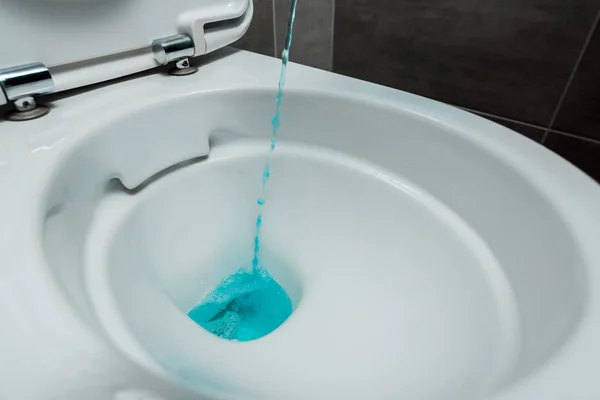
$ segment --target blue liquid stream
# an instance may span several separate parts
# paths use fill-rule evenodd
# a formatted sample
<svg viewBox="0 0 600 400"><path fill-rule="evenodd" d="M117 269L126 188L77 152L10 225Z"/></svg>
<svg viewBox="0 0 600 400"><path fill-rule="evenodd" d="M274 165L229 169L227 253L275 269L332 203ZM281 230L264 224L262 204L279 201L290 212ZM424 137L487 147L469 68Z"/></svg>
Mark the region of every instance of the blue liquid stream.
<svg viewBox="0 0 600 400"><path fill-rule="evenodd" d="M292 33L297 0L292 0L287 29L285 44L282 54L282 66L276 98L276 110L271 122L273 127L269 150L262 177L262 183L261 194L257 201L259 207L256 223L256 228L251 272L247 272L243 268L226 278L198 304L187 313L189 317L208 331L224 339L243 341L255 340L268 334L278 327L291 315L293 308L291 300L285 291L259 263L260 237L262 222L262 211L265 204L265 194L270 175L272 154L275 150L277 134L280 126L280 112L283 99L283 91L292 38Z"/></svg>
<svg viewBox="0 0 600 400"><path fill-rule="evenodd" d="M284 48L282 52L282 66L279 79L278 90L276 97L276 110L271 122L272 126L272 133L269 150L263 172L262 177L262 181L261 194L257 201L259 209L256 221L256 227L254 243L254 253L252 261L252 265L253 271L257 271L259 267L260 240L262 223L263 218L262 213L266 200L266 187L271 175L271 165L272 155L276 146L277 134L280 127L280 115L281 107L284 95L283 89L285 84L286 72L292 40L297 0L292 0L288 22Z"/></svg>

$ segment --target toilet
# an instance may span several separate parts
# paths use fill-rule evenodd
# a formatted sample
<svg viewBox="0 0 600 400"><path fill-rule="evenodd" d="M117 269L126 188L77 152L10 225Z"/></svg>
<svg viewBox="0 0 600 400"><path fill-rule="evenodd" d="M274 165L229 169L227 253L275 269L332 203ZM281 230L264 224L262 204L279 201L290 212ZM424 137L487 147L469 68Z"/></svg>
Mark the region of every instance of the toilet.
<svg viewBox="0 0 600 400"><path fill-rule="evenodd" d="M281 60L227 47L245 34L253 15L252 0L212 0L51 2L0 0L0 32L6 39L0 52L0 100L6 114L0 121L0 319L0 399L39 400L169 400L232 399L589 400L600 398L600 185L560 157L511 130L457 108L411 94L292 63L288 70L277 148L263 216L262 263L290 296L294 310L289 318L270 334L249 342L227 341L207 332L186 314L225 277L251 261L261 172L266 157Z"/></svg>

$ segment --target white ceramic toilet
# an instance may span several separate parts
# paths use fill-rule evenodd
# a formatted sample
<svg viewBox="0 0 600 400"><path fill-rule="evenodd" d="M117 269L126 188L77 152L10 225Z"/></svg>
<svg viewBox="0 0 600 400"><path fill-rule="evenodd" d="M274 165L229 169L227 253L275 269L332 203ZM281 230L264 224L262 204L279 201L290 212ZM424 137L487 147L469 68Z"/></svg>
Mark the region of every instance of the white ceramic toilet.
<svg viewBox="0 0 600 400"><path fill-rule="evenodd" d="M0 400L366 399L451 400L599 400L600 396L600 187L579 170L541 146L505 128L461 110L414 95L295 64L289 66L279 137L264 216L263 263L291 297L295 311L277 330L257 340L241 343L220 339L187 318L187 312L225 277L250 261L261 173L267 152L280 60L223 47L243 36L252 18L252 0L0 1L0 83L0 103L14 103L17 109L0 121Z"/></svg>

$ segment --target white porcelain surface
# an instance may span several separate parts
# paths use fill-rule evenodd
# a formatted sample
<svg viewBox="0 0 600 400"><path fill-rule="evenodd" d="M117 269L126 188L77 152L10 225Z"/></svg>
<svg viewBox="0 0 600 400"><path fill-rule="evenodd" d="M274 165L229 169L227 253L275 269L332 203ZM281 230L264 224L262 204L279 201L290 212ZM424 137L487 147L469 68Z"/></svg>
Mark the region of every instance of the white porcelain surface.
<svg viewBox="0 0 600 400"><path fill-rule="evenodd" d="M85 263L88 291L102 321L126 352L137 339L155 361L202 392L209 382L228 394L245 393L244 398L269 399L332 398L339 395L358 397L464 398L493 382L513 364L516 354L517 318L511 291L492 253L476 234L449 210L408 183L396 181L392 174L316 149L282 145L273 161L273 180L268 192L263 246L274 255L263 260L276 279L287 287L298 307L287 322L270 335L254 342L232 345L205 332L184 315L221 280L241 266L249 266L252 255L255 200L261 193L257 183L266 153L263 146L235 142L213 146L209 160L165 177L135 195L120 193L107 194L95 216L94 228L88 239ZM124 322L115 321L115 315L121 315ZM122 330L131 330L129 339Z"/></svg>
<svg viewBox="0 0 600 400"><path fill-rule="evenodd" d="M0 180L2 184L0 242L0 310L5 328L0 331L0 398L39 399L120 399L140 393L164 399L285 399L380 398L512 400L597 399L600 395L596 372L600 367L600 247L600 188L588 177L552 153L511 131L455 108L409 94L292 64L289 70L281 131L265 217L266 262L279 266L273 272L290 293L297 307L288 321L271 334L254 342L234 343L215 338L186 318L185 312L215 283L250 257L260 169L269 135L279 61L249 53L229 51L204 63L198 74L183 79L154 74L57 101L48 117L26 123L0 122ZM195 157L197 161L142 183L169 166ZM111 178L119 178L129 190L118 190Z"/></svg>

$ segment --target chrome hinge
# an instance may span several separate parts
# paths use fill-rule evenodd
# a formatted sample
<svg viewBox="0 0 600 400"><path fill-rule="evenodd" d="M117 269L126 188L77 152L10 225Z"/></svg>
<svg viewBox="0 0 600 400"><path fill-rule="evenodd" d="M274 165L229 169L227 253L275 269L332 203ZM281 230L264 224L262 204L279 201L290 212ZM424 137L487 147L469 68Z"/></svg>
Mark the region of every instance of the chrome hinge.
<svg viewBox="0 0 600 400"><path fill-rule="evenodd" d="M194 56L195 52L195 46L191 37L185 34L181 34L158 39L153 41L152 46L152 51L157 62L162 65L166 65L173 62L175 66L168 71L169 74L178 76L189 75L199 71L196 67L191 66L189 58Z"/></svg>
<svg viewBox="0 0 600 400"><path fill-rule="evenodd" d="M49 70L41 63L34 63L13 67L0 69L0 87L4 93L8 101L12 103L14 108L6 116L7 119L13 121L23 121L38 118L49 113L50 108L46 106L36 104L35 96L51 93L54 91L54 84Z"/></svg>

